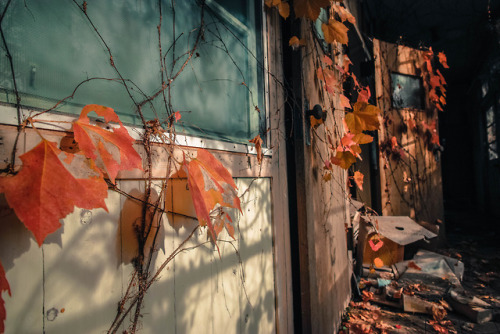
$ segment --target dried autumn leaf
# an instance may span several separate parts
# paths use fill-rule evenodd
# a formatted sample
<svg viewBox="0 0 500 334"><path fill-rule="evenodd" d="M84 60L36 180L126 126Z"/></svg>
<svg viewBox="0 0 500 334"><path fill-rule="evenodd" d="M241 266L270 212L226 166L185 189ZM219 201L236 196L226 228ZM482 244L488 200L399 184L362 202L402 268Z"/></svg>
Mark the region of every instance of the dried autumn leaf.
<svg viewBox="0 0 500 334"><path fill-rule="evenodd" d="M357 171L354 174L354 181L359 189L362 190L363 190L363 180L364 176L361 172Z"/></svg>
<svg viewBox="0 0 500 334"><path fill-rule="evenodd" d="M440 79L441 85L445 85L447 84L445 79L441 72L438 70L436 70L436 72ZM442 87L441 89L443 89Z"/></svg>
<svg viewBox="0 0 500 334"><path fill-rule="evenodd" d="M323 63L327 65L328 66L332 66L333 64L333 62L331 58L326 55L324 55L321 59Z"/></svg>
<svg viewBox="0 0 500 334"><path fill-rule="evenodd" d="M347 151L337 151L335 157L331 157L331 163L337 165L342 168L344 169L348 169L352 164L356 162L356 157L351 152Z"/></svg>
<svg viewBox="0 0 500 334"><path fill-rule="evenodd" d="M374 252L376 252L383 246L384 242L382 240L378 240L375 244L373 241L374 240L369 240L369 244L371 248Z"/></svg>
<svg viewBox="0 0 500 334"><path fill-rule="evenodd" d="M291 46L293 50L295 50L299 48L301 46L305 46L306 44L305 40L304 39L300 39L296 36L293 36L289 41L289 46Z"/></svg>
<svg viewBox="0 0 500 334"><path fill-rule="evenodd" d="M348 151L352 153L355 157L359 157L360 152L361 154L361 149L357 142L353 139L357 136L351 133L347 133L341 140L340 144L337 148L337 151L343 152Z"/></svg>
<svg viewBox="0 0 500 334"><path fill-rule="evenodd" d="M340 97L341 107L345 109L351 109L352 107L349 100L345 95L341 94L340 93Z"/></svg>
<svg viewBox="0 0 500 334"><path fill-rule="evenodd" d="M335 75L333 71L327 68L323 69L320 66L317 70L317 76L319 80L324 82L326 90L331 94L335 94L335 89L337 85L337 81L335 77Z"/></svg>
<svg viewBox="0 0 500 334"><path fill-rule="evenodd" d="M182 117L180 112L178 111L174 113L174 116L175 122L178 122L181 118Z"/></svg>
<svg viewBox="0 0 500 334"><path fill-rule="evenodd" d="M353 107L353 112L345 114L345 120L349 129L352 133L357 134L367 130L377 130L379 127L379 117L380 112L379 108L370 104L363 102L356 102Z"/></svg>
<svg viewBox="0 0 500 334"><path fill-rule="evenodd" d="M374 265L379 268L384 266L384 262L379 258L375 258L374 261Z"/></svg>
<svg viewBox="0 0 500 334"><path fill-rule="evenodd" d="M358 95L357 102L363 102L368 103L371 93L368 85L367 87L363 87L359 90Z"/></svg>
<svg viewBox="0 0 500 334"><path fill-rule="evenodd" d="M0 192L4 193L9 205L15 212L17 216L33 234L40 246L47 235L57 230L61 225L59 221L74 210L75 206L85 209L103 208L108 211L104 200L107 196L107 185L102 177L95 177L84 179L76 179L64 166L57 156L61 153L56 144L43 139L35 148L20 156L23 165L19 173L14 176L8 176L0 178Z"/></svg>
<svg viewBox="0 0 500 334"><path fill-rule="evenodd" d="M443 53L445 52L439 52L437 56L438 56L439 61L442 65L445 68L449 68L448 64L447 63L447 58L445 54Z"/></svg>
<svg viewBox="0 0 500 334"><path fill-rule="evenodd" d="M418 266L414 261L410 261L408 264L408 268L410 268L420 271L422 270L421 267Z"/></svg>
<svg viewBox="0 0 500 334"><path fill-rule="evenodd" d="M265 0L265 5L271 8L271 7L278 6L281 2L281 0Z"/></svg>
<svg viewBox="0 0 500 334"><path fill-rule="evenodd" d="M375 293L371 292L365 290L363 291L362 292L362 298L364 302L366 302L373 299L374 298L374 294Z"/></svg>
<svg viewBox="0 0 500 334"><path fill-rule="evenodd" d="M398 144L397 139L394 135L391 139L391 147L393 151L396 147L398 147Z"/></svg>
<svg viewBox="0 0 500 334"><path fill-rule="evenodd" d="M290 12L290 8L288 3L286 2L280 2L278 6L279 14L286 20L289 16Z"/></svg>
<svg viewBox="0 0 500 334"><path fill-rule="evenodd" d="M436 323L435 323L433 324L432 325L433 329L438 333L443 334L447 334L449 333L448 329Z"/></svg>
<svg viewBox="0 0 500 334"><path fill-rule="evenodd" d="M235 208L241 211L240 202L236 192L237 188L231 175L225 167L210 153L206 150L202 149L197 149L197 157L189 162L183 161L184 168L188 175L188 184L192 198L198 220L201 226L207 226L213 241L216 242L218 234L211 220L210 213L217 206Z"/></svg>
<svg viewBox="0 0 500 334"><path fill-rule="evenodd" d="M314 22L319 16L321 9L330 5L330 0L294 0L294 11L296 17L305 17L310 19Z"/></svg>
<svg viewBox="0 0 500 334"><path fill-rule="evenodd" d="M140 156L133 147L134 140L130 135L112 108L93 104L88 105L83 108L79 118L73 122L74 137L85 156L103 165L103 171L106 172L110 180L114 183L116 176L120 170L142 169L142 160ZM93 111L108 123L111 122L117 123L119 127L110 127L110 130L95 125L91 125L87 114Z"/></svg>
<svg viewBox="0 0 500 334"><path fill-rule="evenodd" d="M431 308L431 312L434 320L436 321L440 321L444 319L446 317L447 313L447 312L444 307L436 303L433 303Z"/></svg>
<svg viewBox="0 0 500 334"><path fill-rule="evenodd" d="M352 140L356 143L360 145L363 144L365 144L373 142L373 137L369 135L367 135L363 133L359 133L355 135Z"/></svg>
<svg viewBox="0 0 500 334"><path fill-rule="evenodd" d="M347 9L343 7L338 4L334 4L332 7L339 16L342 21L343 22L347 20L349 22L353 24L357 23L356 22L356 20L354 17Z"/></svg>
<svg viewBox="0 0 500 334"><path fill-rule="evenodd" d="M254 144L257 152L257 159L259 164L261 164L263 158L262 147L263 140L261 139L260 134L253 138L254 139L249 140L249 142Z"/></svg>
<svg viewBox="0 0 500 334"><path fill-rule="evenodd" d="M6 275L3 267L1 261L0 263L0 333L4 333L5 330L5 326L4 322L6 318L6 314L5 303L2 295L4 291L8 292L9 296L11 296L11 292L9 284L6 278Z"/></svg>
<svg viewBox="0 0 500 334"><path fill-rule="evenodd" d="M328 43L332 43L336 41L342 44L348 44L348 37L347 33L349 29L341 22L334 19L329 19L328 24L323 23L321 27L324 34L325 41Z"/></svg>

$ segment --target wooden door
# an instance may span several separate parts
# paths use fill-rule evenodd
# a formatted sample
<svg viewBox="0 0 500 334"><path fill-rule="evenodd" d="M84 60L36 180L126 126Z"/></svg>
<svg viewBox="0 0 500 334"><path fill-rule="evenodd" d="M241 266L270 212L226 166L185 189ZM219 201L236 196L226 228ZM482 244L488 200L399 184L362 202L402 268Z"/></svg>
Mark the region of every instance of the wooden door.
<svg viewBox="0 0 500 334"><path fill-rule="evenodd" d="M436 106L431 103L429 93L431 89L428 78L428 70L425 66L425 52L402 46L374 40L375 75L377 104L381 111L383 119L383 124L379 133L379 151L382 215L406 215L420 222L432 223L443 219L443 204L440 155L442 150L439 140L438 127L438 118Z"/></svg>

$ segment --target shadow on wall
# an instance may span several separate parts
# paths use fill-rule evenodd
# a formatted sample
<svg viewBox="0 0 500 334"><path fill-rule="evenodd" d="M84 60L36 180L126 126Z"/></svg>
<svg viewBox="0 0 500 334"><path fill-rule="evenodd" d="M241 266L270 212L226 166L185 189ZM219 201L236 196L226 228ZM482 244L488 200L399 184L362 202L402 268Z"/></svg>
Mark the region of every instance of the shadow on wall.
<svg viewBox="0 0 500 334"><path fill-rule="evenodd" d="M39 333L42 329L49 333L94 333L104 331L109 327L116 313L117 303L127 287L133 268L129 263L134 245L130 233L137 216L138 204L110 191L107 201L109 214L101 210L77 210L64 219L64 230L56 237L61 242L45 244L41 250L29 239L30 234L19 222L4 220L0 226L0 256L5 265L13 296L6 299L7 315L6 332ZM222 231L219 242L220 254L207 238L206 228L200 229L186 245L185 249L167 267L147 293L140 333L177 332L195 332L212 333L231 328L241 333L275 332L275 307L272 241L270 179L238 179L239 194L246 193L241 199L244 214L235 218L235 241ZM162 240L164 252L157 252L153 268L157 268L165 259L191 232L198 221L178 216L171 219L176 229L166 226ZM122 188L131 188L134 195L140 198L142 188L139 181L121 181ZM122 248L121 257L116 258L116 235L121 235ZM166 223L166 214L156 219Z"/></svg>

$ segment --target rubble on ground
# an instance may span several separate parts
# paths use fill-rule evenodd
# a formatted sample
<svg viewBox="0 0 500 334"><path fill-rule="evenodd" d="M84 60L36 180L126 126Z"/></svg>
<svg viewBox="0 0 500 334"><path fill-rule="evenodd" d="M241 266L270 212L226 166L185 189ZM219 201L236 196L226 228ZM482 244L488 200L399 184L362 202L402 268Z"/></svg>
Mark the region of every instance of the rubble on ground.
<svg viewBox="0 0 500 334"><path fill-rule="evenodd" d="M478 254L471 254L473 250L469 247L460 250L450 249L433 252L428 250L420 249L408 260L403 260L405 246L431 235L429 231L422 231L409 239L405 236L397 236L388 224L380 228L380 217L366 219L358 215L353 218L360 230L357 246L356 264L354 271L357 285L353 287L354 297L346 313L341 333L445 333L478 333L483 334L500 333L500 256L493 255L493 259L480 259ZM462 253L467 253L468 268L463 261ZM410 221L406 221L405 229L415 228ZM394 242L395 246L383 248L389 241ZM376 259L383 255L383 260L376 266ZM398 222L397 226L401 226L401 220L393 220ZM374 220L378 220L379 226L374 225ZM483 269L496 269L487 272Z"/></svg>

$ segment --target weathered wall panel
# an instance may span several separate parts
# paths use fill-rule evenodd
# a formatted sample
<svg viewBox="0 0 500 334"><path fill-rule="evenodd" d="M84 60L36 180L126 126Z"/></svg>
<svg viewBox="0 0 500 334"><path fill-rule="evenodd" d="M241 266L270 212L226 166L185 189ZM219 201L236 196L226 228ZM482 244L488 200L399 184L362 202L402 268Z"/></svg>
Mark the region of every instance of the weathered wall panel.
<svg viewBox="0 0 500 334"><path fill-rule="evenodd" d="M381 109L384 124L379 132L381 184L382 211L383 215L407 215L421 222L433 223L438 219L443 219L443 209L440 154L437 146L433 147L430 143L429 133L424 127L434 125L437 134L438 128L438 122L437 111L429 104L428 87L427 83L423 78L423 52L406 47L374 40L377 106ZM423 98L424 104L422 109L410 108L395 108L392 103L391 76L393 72L422 78L424 94ZM399 150L398 146L405 152L399 158L397 154L387 153L390 151ZM393 136L397 141L398 147L390 149ZM409 125L412 121L416 127L414 131Z"/></svg>
<svg viewBox="0 0 500 334"><path fill-rule="evenodd" d="M302 52L309 57L303 57L303 95L311 109L316 104L320 104L328 114L326 122L310 130L310 145L307 144L307 121L303 120L305 137L304 148L305 177L307 221L307 233L310 286L310 301L311 329L313 333L334 333L338 331L342 315L350 299L350 281L351 269L347 251L345 227L348 221L347 210L347 175L346 171L335 166L331 180L327 181L323 180L323 172L324 162L328 157L328 144L327 135L331 134L336 141L342 131L342 120L344 113L337 94L331 95L322 90L316 76L316 71L324 51L314 43L315 38L307 27L303 32L309 42ZM343 57L339 56L334 59L340 66Z"/></svg>
<svg viewBox="0 0 500 334"><path fill-rule="evenodd" d="M40 249L30 233L24 228L3 200L1 204L2 220L0 227L0 254L12 292L12 297L5 296L7 310L6 333L89 333L105 332L110 325L117 311L117 304L126 288L132 272L132 260L134 248L132 224L140 214L140 206L110 189L106 202L109 214L102 209L88 210L77 209L64 219L62 228L48 237ZM175 332L194 333L237 332L241 333L272 332L276 331L273 250L273 234L270 178L240 178L236 180L241 197L243 214L235 213L236 229L234 241L223 231L219 244L221 256L207 238L206 229L199 229L186 247L167 268L146 295L141 322L141 333ZM173 214L158 216L163 223L162 239L152 267L157 268L190 233L197 223L185 179L170 180L171 191L167 193L167 207ZM144 190L144 180L118 180L118 188L139 196ZM9 153L15 127L2 126L0 131L6 149ZM26 139L22 138L20 154L36 145L38 136L29 130ZM45 131L48 140L59 141L63 133ZM157 194L161 191L155 188Z"/></svg>

